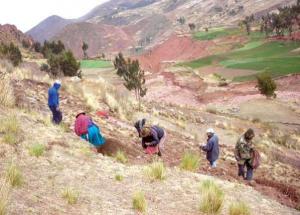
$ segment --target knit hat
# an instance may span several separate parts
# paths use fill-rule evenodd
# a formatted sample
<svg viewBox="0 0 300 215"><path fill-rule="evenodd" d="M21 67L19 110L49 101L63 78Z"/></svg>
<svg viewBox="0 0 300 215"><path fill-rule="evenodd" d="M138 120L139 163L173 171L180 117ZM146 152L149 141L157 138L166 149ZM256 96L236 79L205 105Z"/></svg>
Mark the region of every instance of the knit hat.
<svg viewBox="0 0 300 215"><path fill-rule="evenodd" d="M206 133L209 133L214 134L215 133L213 129L214 128L210 128L206 130Z"/></svg>
<svg viewBox="0 0 300 215"><path fill-rule="evenodd" d="M59 80L57 80L53 83L56 84L61 85L61 81Z"/></svg>

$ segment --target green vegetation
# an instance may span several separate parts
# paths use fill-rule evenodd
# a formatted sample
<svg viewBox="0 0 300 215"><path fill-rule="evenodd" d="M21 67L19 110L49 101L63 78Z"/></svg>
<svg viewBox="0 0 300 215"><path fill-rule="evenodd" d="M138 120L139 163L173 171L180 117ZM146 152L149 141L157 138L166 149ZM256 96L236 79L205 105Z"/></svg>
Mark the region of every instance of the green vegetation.
<svg viewBox="0 0 300 215"><path fill-rule="evenodd" d="M236 35L240 34L240 30L237 28L215 28L213 29L209 29L209 31L205 31L197 32L194 34L194 38L200 40L212 40L223 37L229 36Z"/></svg>
<svg viewBox="0 0 300 215"><path fill-rule="evenodd" d="M32 156L39 157L44 154L45 149L44 145L40 144L36 144L32 145L29 149L29 154Z"/></svg>
<svg viewBox="0 0 300 215"><path fill-rule="evenodd" d="M76 204L78 200L79 196L79 192L71 188L68 187L66 188L62 191L62 197L67 200L68 204Z"/></svg>
<svg viewBox="0 0 300 215"><path fill-rule="evenodd" d="M118 175L115 175L115 180L118 181L123 181L124 177L124 176L120 174L116 174Z"/></svg>
<svg viewBox="0 0 300 215"><path fill-rule="evenodd" d="M180 168L185 170L194 172L199 168L200 162L199 156L196 154L191 153L193 152L185 152L182 159L180 164Z"/></svg>
<svg viewBox="0 0 300 215"><path fill-rule="evenodd" d="M14 66L18 66L22 61L22 55L18 47L12 43L9 44L9 45L2 43L0 45L0 58L3 58L9 60Z"/></svg>
<svg viewBox="0 0 300 215"><path fill-rule="evenodd" d="M23 178L19 168L15 165L13 163L7 168L6 173L6 181L9 182L12 187L17 187L21 186L23 182Z"/></svg>
<svg viewBox="0 0 300 215"><path fill-rule="evenodd" d="M166 176L166 171L165 167L163 163L159 161L155 161L147 167L146 166L145 172L146 176L151 180L164 180Z"/></svg>
<svg viewBox="0 0 300 215"><path fill-rule="evenodd" d="M132 202L133 206L134 209L141 212L145 212L147 208L147 204L144 193L141 191L137 191L139 192L135 192L133 196Z"/></svg>
<svg viewBox="0 0 300 215"><path fill-rule="evenodd" d="M211 214L216 214L220 213L223 204L224 198L224 193L214 182L210 180L203 181L200 187L201 197L201 201L199 207L200 211L204 213Z"/></svg>
<svg viewBox="0 0 300 215"><path fill-rule="evenodd" d="M16 116L14 115L12 115L2 120L2 122L0 126L0 132L3 133L4 133L3 138L4 142L11 145L15 145L19 142L20 138L21 128L18 120Z"/></svg>
<svg viewBox="0 0 300 215"><path fill-rule="evenodd" d="M0 186L0 215L5 215L7 214L7 210L9 194L9 185L7 183L3 182L2 182Z"/></svg>
<svg viewBox="0 0 300 215"><path fill-rule="evenodd" d="M300 72L300 56L293 52L292 51L300 47L300 42L290 41L276 41L263 43L262 41L256 41L254 40L243 47L232 52L216 55L210 56L186 63L182 64L181 65L190 67L194 69L214 64L223 66L227 68L238 69L243 69L260 71L264 71L274 77ZM240 81L255 80L255 75L237 77L232 80L236 81Z"/></svg>
<svg viewBox="0 0 300 215"><path fill-rule="evenodd" d="M269 74L265 73L260 73L262 74L257 75L257 80L258 82L257 86L261 94L262 94L269 98L270 97L276 97L275 91L277 87L276 84Z"/></svg>
<svg viewBox="0 0 300 215"><path fill-rule="evenodd" d="M115 159L119 162L124 164L128 162L128 159L125 153L126 152L124 152L120 150L118 150L114 157L115 157Z"/></svg>
<svg viewBox="0 0 300 215"><path fill-rule="evenodd" d="M112 63L110 61L100 60L82 60L81 63L81 68L107 68L112 67Z"/></svg>
<svg viewBox="0 0 300 215"><path fill-rule="evenodd" d="M230 205L229 210L229 215L249 215L251 214L250 211L249 207L243 202L236 202L238 203L234 203Z"/></svg>

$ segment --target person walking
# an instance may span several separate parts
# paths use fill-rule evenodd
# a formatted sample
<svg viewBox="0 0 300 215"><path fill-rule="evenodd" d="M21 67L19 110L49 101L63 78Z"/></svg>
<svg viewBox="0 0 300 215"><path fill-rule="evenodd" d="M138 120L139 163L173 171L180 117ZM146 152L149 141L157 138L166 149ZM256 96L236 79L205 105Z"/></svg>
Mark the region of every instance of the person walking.
<svg viewBox="0 0 300 215"><path fill-rule="evenodd" d="M52 122L56 124L60 124L62 120L62 112L60 111L59 104L59 90L61 86L61 82L58 80L56 80L51 88L49 88L48 93L48 105L51 111L53 116L52 118Z"/></svg>
<svg viewBox="0 0 300 215"><path fill-rule="evenodd" d="M210 164L212 168L216 168L217 166L217 161L219 157L219 141L218 136L217 136L212 128L208 128L206 132L207 136L207 141L206 145L200 145L200 149L206 152L206 157Z"/></svg>

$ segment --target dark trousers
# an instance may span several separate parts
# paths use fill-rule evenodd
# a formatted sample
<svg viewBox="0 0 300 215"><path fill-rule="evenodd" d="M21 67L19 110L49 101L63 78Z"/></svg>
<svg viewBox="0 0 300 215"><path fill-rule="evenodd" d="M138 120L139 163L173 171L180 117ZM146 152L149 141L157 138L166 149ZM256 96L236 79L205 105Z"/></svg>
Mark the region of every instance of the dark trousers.
<svg viewBox="0 0 300 215"><path fill-rule="evenodd" d="M53 117L52 119L53 123L57 124L61 124L60 123L62 120L62 115L61 111L57 110L58 109L54 106L49 106L50 109L52 113Z"/></svg>
<svg viewBox="0 0 300 215"><path fill-rule="evenodd" d="M243 163L245 164L238 164L238 175L243 177L246 180L250 180L248 181L252 180L253 176L253 169L251 165L250 164L250 160L247 160ZM245 166L247 169L246 176L245 174Z"/></svg>

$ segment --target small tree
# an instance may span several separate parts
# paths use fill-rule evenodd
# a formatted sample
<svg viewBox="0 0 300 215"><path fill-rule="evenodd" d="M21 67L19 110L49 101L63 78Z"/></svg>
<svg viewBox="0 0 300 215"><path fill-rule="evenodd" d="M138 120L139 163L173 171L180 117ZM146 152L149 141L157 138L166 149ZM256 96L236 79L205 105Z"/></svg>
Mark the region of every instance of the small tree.
<svg viewBox="0 0 300 215"><path fill-rule="evenodd" d="M259 90L261 94L266 96L268 98L273 97L275 98L276 96L275 91L277 87L275 82L268 73L263 73L258 75L257 76L257 86L256 86Z"/></svg>
<svg viewBox="0 0 300 215"><path fill-rule="evenodd" d="M196 27L197 26L193 23L189 23L188 25L191 31L194 31Z"/></svg>
<svg viewBox="0 0 300 215"><path fill-rule="evenodd" d="M185 17L180 17L180 18L176 20L182 25L184 25L186 21Z"/></svg>
<svg viewBox="0 0 300 215"><path fill-rule="evenodd" d="M86 59L88 58L87 51L89 47L87 43L83 42L82 48L85 60Z"/></svg>
<svg viewBox="0 0 300 215"><path fill-rule="evenodd" d="M33 45L33 47L36 53L37 52L41 52L42 51L42 47L40 42L35 42Z"/></svg>
<svg viewBox="0 0 300 215"><path fill-rule="evenodd" d="M1 43L0 46L0 56L1 56L11 61L14 66L18 66L22 61L22 55L18 47L12 43L11 43L8 45Z"/></svg>
<svg viewBox="0 0 300 215"><path fill-rule="evenodd" d="M118 56L115 57L114 64L115 69L117 69L117 75L121 77L126 73L127 67L126 69L127 64L125 58L124 58L122 53L119 53Z"/></svg>
<svg viewBox="0 0 300 215"><path fill-rule="evenodd" d="M22 43L23 48L27 49L30 48L31 44L29 40L24 39L23 38Z"/></svg>
<svg viewBox="0 0 300 215"><path fill-rule="evenodd" d="M246 29L248 35L250 35L251 31L251 24L254 20L254 15L250 15L252 16L246 16L246 17L242 22L243 25L245 25Z"/></svg>

